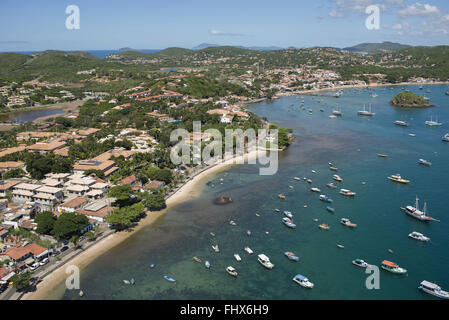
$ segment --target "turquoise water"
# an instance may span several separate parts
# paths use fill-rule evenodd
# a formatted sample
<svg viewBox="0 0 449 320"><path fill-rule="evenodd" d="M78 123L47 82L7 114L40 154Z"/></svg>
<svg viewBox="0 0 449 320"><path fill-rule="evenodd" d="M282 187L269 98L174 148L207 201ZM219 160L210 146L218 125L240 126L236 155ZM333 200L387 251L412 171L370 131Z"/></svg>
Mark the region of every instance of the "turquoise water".
<svg viewBox="0 0 449 320"><path fill-rule="evenodd" d="M427 109L405 110L389 106L388 101L402 88L377 88L378 99L370 97L373 90L345 90L341 98L306 96L294 96L250 106L251 110L284 127L293 128L298 140L287 150L279 155L279 172L273 176L259 176L256 165L240 165L215 175L202 186L202 195L170 210L153 225L145 228L86 267L81 274L81 286L85 294L82 299L434 299L416 289L421 280L430 280L449 290L448 266L449 262L449 197L449 170L448 166L449 144L440 140L449 129L449 97L445 96L446 86L429 86L431 93L419 90L417 86L409 86L410 90L428 96L436 107ZM366 273L350 263L356 257L379 266L383 259L391 260L408 269L408 275L402 276L380 271L380 290L367 290L365 286ZM414 203L415 195L428 202L429 213L442 222L423 223L405 215L399 208ZM344 180L341 186L357 192L357 196L351 200L326 187L334 173L328 169L328 161L335 164ZM329 213L307 183L293 180L294 176L312 178L314 186L334 200L335 213ZM282 214L274 212L275 208L292 211L297 229L288 229L281 222ZM316 284L314 289L306 290L291 280L299 272ZM366 103L371 103L376 116L370 119L359 117L356 112ZM68 291L62 285L51 298L80 299L76 292ZM398 173L412 181L409 185L399 185L386 180L387 175ZM275 265L273 270L264 269L257 261L257 253L265 253ZM422 232L433 240L429 243L420 243L407 237L412 230ZM429 128L423 124L432 114L445 124L438 128ZM212 201L218 196L232 197L233 203L217 207ZM342 107L343 117L339 119L327 118L337 103ZM342 217L349 218L359 226L352 231L339 223ZM286 251L294 251L300 258L300 262L291 262L282 254ZM193 255L209 261L212 266L210 270L192 260ZM239 274L238 279L227 275L224 268L233 265ZM411 124L407 129L393 125L394 120L405 120ZM429 160L434 164L429 168L417 164L419 157ZM123 285L122 280L133 278L137 281L134 286ZM176 284L163 280L165 274L177 279ZM325 232L317 227L322 222L332 228ZM247 244L256 254L248 255L243 249ZM217 242L221 253L215 253L210 246ZM243 262L234 261L233 253L240 253ZM378 158L377 153L387 153L389 158ZM283 192L287 200L280 200L276 195ZM237 226L228 225L231 219L237 222ZM304 98L306 110L299 108ZM307 113L308 108L314 109L313 116ZM153 270L148 267L151 263L157 264ZM337 244L345 245L344 249L337 248ZM252 236L245 235L249 228Z"/></svg>

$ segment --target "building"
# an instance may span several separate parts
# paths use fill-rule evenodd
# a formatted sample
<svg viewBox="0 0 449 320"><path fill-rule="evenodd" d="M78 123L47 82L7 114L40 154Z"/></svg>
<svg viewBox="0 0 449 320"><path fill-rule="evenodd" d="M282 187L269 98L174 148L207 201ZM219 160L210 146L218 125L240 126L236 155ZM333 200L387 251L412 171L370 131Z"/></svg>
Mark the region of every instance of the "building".
<svg viewBox="0 0 449 320"><path fill-rule="evenodd" d="M13 193L12 191L13 196L12 201L16 203L20 203L31 202L33 201L33 197L36 193L36 190L40 188L42 186L41 185L26 183L22 183L15 185L13 188Z"/></svg>
<svg viewBox="0 0 449 320"><path fill-rule="evenodd" d="M76 197L58 206L57 211L61 213L64 212L74 212L79 209L83 208L84 206L88 204L88 200L89 201L87 197Z"/></svg>
<svg viewBox="0 0 449 320"><path fill-rule="evenodd" d="M149 182L143 187L144 190L148 190L153 189L158 190L162 188L165 184L165 182L161 181L154 180Z"/></svg>
<svg viewBox="0 0 449 320"><path fill-rule="evenodd" d="M21 181L20 180L16 180L11 179L7 180L0 180L0 197L6 197L6 195L12 191L14 187L15 186L21 183Z"/></svg>
<svg viewBox="0 0 449 320"><path fill-rule="evenodd" d="M79 214L82 214L88 217L89 219L97 221L102 223L105 222L105 219L108 214L114 210L106 201L102 201L100 202L95 202L88 205L81 209L76 210L75 212Z"/></svg>
<svg viewBox="0 0 449 320"><path fill-rule="evenodd" d="M43 142L39 142L33 145L26 147L26 149L32 152L39 152L40 154L44 154L49 152L53 152L60 149L64 148L66 146L66 142L65 141L55 140L50 140Z"/></svg>
<svg viewBox="0 0 449 320"><path fill-rule="evenodd" d="M121 180L118 184L120 185L124 185L129 184L127 185L133 186L137 183L137 179L135 175L131 175Z"/></svg>

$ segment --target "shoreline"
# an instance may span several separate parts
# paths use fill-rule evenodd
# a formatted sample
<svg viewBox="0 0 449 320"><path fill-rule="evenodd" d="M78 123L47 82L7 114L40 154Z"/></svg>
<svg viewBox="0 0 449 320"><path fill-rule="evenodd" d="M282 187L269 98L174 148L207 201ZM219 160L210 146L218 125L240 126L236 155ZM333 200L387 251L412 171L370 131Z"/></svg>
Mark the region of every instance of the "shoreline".
<svg viewBox="0 0 449 320"><path fill-rule="evenodd" d="M40 283L36 286L36 291L26 293L18 300L45 300L49 295L53 291L69 276L65 272L65 268L69 265L75 265L79 267L80 271L96 259L106 252L146 227L150 226L162 216L170 209L182 203L186 200L198 197L202 191L197 188L203 181L212 175L224 170L229 167L240 163L243 159L245 164L252 160L257 159L258 151L254 150L241 156L231 158L210 166L199 172L183 185L174 193L169 196L166 201L167 207L161 211L147 212L147 216L143 219L130 231L125 231L112 233L73 257L72 259L58 267L48 275L44 277Z"/></svg>

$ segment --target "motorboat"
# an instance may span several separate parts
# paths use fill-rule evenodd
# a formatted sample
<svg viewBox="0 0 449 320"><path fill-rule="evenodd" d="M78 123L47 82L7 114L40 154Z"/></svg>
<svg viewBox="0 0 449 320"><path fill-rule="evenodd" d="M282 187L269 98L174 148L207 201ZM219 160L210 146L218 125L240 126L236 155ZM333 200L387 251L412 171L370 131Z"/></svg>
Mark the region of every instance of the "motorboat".
<svg viewBox="0 0 449 320"><path fill-rule="evenodd" d="M284 255L290 260L295 261L299 261L299 257L297 256L292 252L285 252Z"/></svg>
<svg viewBox="0 0 449 320"><path fill-rule="evenodd" d="M293 214L289 211L284 211L284 215L291 219L293 219Z"/></svg>
<svg viewBox="0 0 449 320"><path fill-rule="evenodd" d="M209 261L205 261L205 267L208 269L210 269L211 265Z"/></svg>
<svg viewBox="0 0 449 320"><path fill-rule="evenodd" d="M386 158L389 156L385 154L378 154L377 156L379 157Z"/></svg>
<svg viewBox="0 0 449 320"><path fill-rule="evenodd" d="M307 179L307 181L310 185L312 183L312 179Z"/></svg>
<svg viewBox="0 0 449 320"><path fill-rule="evenodd" d="M296 228L296 226L292 221L291 219L284 217L286 218L282 218L282 222L285 223L283 224L290 228Z"/></svg>
<svg viewBox="0 0 449 320"><path fill-rule="evenodd" d="M367 264L364 260L360 259L356 259L352 261L353 264L357 266L362 268L366 268L368 266L368 262Z"/></svg>
<svg viewBox="0 0 449 320"><path fill-rule="evenodd" d="M152 269L155 268L155 264L150 264L150 268Z"/></svg>
<svg viewBox="0 0 449 320"><path fill-rule="evenodd" d="M442 140L446 142L449 142L449 133L447 133L443 136Z"/></svg>
<svg viewBox="0 0 449 320"><path fill-rule="evenodd" d="M326 208L327 211L334 213L335 211L336 210L332 207L328 206Z"/></svg>
<svg viewBox="0 0 449 320"><path fill-rule="evenodd" d="M423 211L419 210L419 199L417 196L416 199L415 206L408 206L404 208L400 208L404 211L410 216L419 220L424 221L439 221L427 215L427 206L425 202L424 204Z"/></svg>
<svg viewBox="0 0 449 320"><path fill-rule="evenodd" d="M333 179L336 181L341 182L344 180L338 175L333 175Z"/></svg>
<svg viewBox="0 0 449 320"><path fill-rule="evenodd" d="M297 181L301 181L302 180L298 177L294 177L293 179Z"/></svg>
<svg viewBox="0 0 449 320"><path fill-rule="evenodd" d="M271 263L269 258L264 254L259 254L258 256L258 260L262 265L268 269L272 269L274 268L274 264Z"/></svg>
<svg viewBox="0 0 449 320"><path fill-rule="evenodd" d="M329 230L330 228L328 225L324 224L320 224L318 227L324 230Z"/></svg>
<svg viewBox="0 0 449 320"><path fill-rule="evenodd" d="M350 197L351 196L355 196L356 194L357 193L350 191L352 190L345 189L341 189L339 193L342 195Z"/></svg>
<svg viewBox="0 0 449 320"><path fill-rule="evenodd" d="M236 226L237 225L235 221L232 220L228 223L232 226Z"/></svg>
<svg viewBox="0 0 449 320"><path fill-rule="evenodd" d="M213 250L217 253L219 252L219 248L218 245L214 245L216 246L212 245Z"/></svg>
<svg viewBox="0 0 449 320"><path fill-rule="evenodd" d="M333 200L329 198L325 195L320 195L320 200L324 202L331 203L333 202Z"/></svg>
<svg viewBox="0 0 449 320"><path fill-rule="evenodd" d="M338 168L336 167L330 167L330 170L333 171L338 171Z"/></svg>
<svg viewBox="0 0 449 320"><path fill-rule="evenodd" d="M164 276L164 280L165 279L170 282L175 282L177 281L173 278L169 276Z"/></svg>
<svg viewBox="0 0 449 320"><path fill-rule="evenodd" d="M285 195L281 194L278 195L278 196L280 199L285 200L286 199Z"/></svg>
<svg viewBox="0 0 449 320"><path fill-rule="evenodd" d="M251 231L249 230L247 230L246 234L249 236L251 236Z"/></svg>
<svg viewBox="0 0 449 320"><path fill-rule="evenodd" d="M395 125L407 127L409 124L407 122L398 120L394 122Z"/></svg>
<svg viewBox="0 0 449 320"><path fill-rule="evenodd" d="M235 252L234 257L236 260L236 261L240 262L242 260L240 256L238 256L240 255L236 253Z"/></svg>
<svg viewBox="0 0 449 320"><path fill-rule="evenodd" d="M238 276L238 274L235 269L231 266L229 266L226 268L226 272L230 275L236 277Z"/></svg>
<svg viewBox="0 0 449 320"><path fill-rule="evenodd" d="M276 208L275 211L279 213L280 211L280 210Z"/></svg>
<svg viewBox="0 0 449 320"><path fill-rule="evenodd" d="M251 249L247 246L245 246L244 249L248 254L253 254L253 250Z"/></svg>
<svg viewBox="0 0 449 320"><path fill-rule="evenodd" d="M335 184L331 182L332 183L328 183L327 186L328 187L332 189L336 189L337 187Z"/></svg>
<svg viewBox="0 0 449 320"><path fill-rule="evenodd" d="M197 257L193 257L193 260L199 263L202 263L202 260L201 259Z"/></svg>
<svg viewBox="0 0 449 320"><path fill-rule="evenodd" d="M426 166L431 166L432 164L431 162L424 159L419 159L419 164Z"/></svg>
<svg viewBox="0 0 449 320"><path fill-rule="evenodd" d="M320 193L322 191L318 188L314 187L310 189L312 192Z"/></svg>
<svg viewBox="0 0 449 320"><path fill-rule="evenodd" d="M438 285L425 280L420 283L419 289L429 294L439 298L445 299L449 299L449 292L443 291Z"/></svg>
<svg viewBox="0 0 449 320"><path fill-rule="evenodd" d="M352 223L349 219L346 218L342 218L341 220L341 224L345 225L345 226L353 228L357 227L357 224Z"/></svg>
<svg viewBox="0 0 449 320"><path fill-rule="evenodd" d="M381 268L387 271L397 274L406 274L407 272L407 270L398 266L396 263L390 261L384 260L383 262L382 260Z"/></svg>
<svg viewBox="0 0 449 320"><path fill-rule="evenodd" d="M419 241L426 242L430 241L430 238L425 236L421 233L414 231L408 235L411 238Z"/></svg>
<svg viewBox="0 0 449 320"><path fill-rule="evenodd" d="M402 178L400 174L394 174L396 175L392 175L386 178L388 178L388 179L394 182L396 182L404 184L407 184L411 181L403 178Z"/></svg>
<svg viewBox="0 0 449 320"><path fill-rule="evenodd" d="M297 283L303 287L307 288L311 288L310 289L314 287L314 284L310 282L308 278L300 274L297 274L293 279L293 281Z"/></svg>

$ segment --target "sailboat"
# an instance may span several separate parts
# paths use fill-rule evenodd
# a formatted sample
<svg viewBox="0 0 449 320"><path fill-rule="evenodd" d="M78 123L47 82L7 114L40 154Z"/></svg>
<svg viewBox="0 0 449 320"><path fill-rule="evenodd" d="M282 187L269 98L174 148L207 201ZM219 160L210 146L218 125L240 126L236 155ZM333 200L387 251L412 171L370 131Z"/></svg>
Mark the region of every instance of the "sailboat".
<svg viewBox="0 0 449 320"><path fill-rule="evenodd" d="M367 116L374 116L375 114L376 113L372 113L371 110L371 104L370 107L369 111L367 111L365 105L364 106L363 110L358 111L358 115Z"/></svg>
<svg viewBox="0 0 449 320"><path fill-rule="evenodd" d="M431 115L431 119L430 121L426 121L425 124L429 126L440 126L443 124L438 122L438 118L437 116L436 121L433 121L433 117Z"/></svg>
<svg viewBox="0 0 449 320"><path fill-rule="evenodd" d="M342 116L342 114L341 107L338 106L337 108L332 111L333 115L338 116Z"/></svg>
<svg viewBox="0 0 449 320"><path fill-rule="evenodd" d="M411 206L407 206L406 208L400 208L412 217L422 221L439 221L427 215L427 206L425 202L424 204L423 211L419 211L419 199L416 195L416 198L415 207Z"/></svg>

